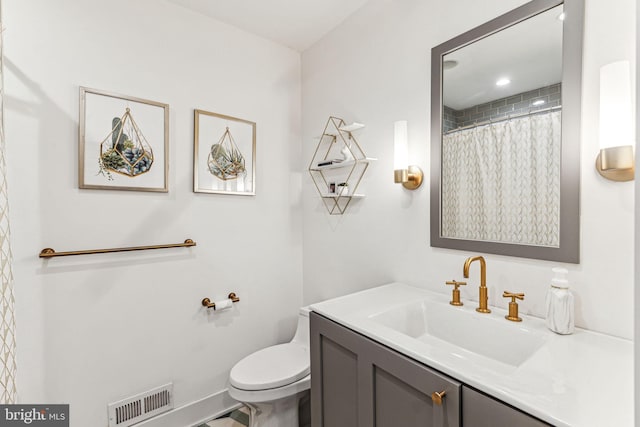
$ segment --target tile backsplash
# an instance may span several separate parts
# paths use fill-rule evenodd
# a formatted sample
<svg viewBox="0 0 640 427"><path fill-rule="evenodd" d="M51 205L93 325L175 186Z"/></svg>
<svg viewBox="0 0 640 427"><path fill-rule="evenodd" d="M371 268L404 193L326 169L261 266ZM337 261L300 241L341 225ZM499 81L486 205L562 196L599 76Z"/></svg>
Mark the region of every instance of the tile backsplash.
<svg viewBox="0 0 640 427"><path fill-rule="evenodd" d="M446 132L458 128L489 120L494 120L504 118L510 115L515 115L524 114L542 109L561 106L561 82L511 96L494 100L489 102L473 106L463 110L457 110L444 106L443 123L443 131ZM534 101L545 101L540 105L533 105Z"/></svg>

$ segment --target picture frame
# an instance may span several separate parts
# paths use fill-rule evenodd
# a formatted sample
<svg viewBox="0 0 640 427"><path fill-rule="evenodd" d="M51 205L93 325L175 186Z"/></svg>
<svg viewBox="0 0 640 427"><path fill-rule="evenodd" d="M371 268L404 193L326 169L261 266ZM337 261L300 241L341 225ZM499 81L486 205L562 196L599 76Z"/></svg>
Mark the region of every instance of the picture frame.
<svg viewBox="0 0 640 427"><path fill-rule="evenodd" d="M331 181L327 183L327 195L328 195L332 196L337 194L337 182L335 181Z"/></svg>
<svg viewBox="0 0 640 427"><path fill-rule="evenodd" d="M198 109L194 109L194 193L211 193L237 195L255 195L256 123L248 120Z"/></svg>
<svg viewBox="0 0 640 427"><path fill-rule="evenodd" d="M340 181L334 181L332 180L327 182L327 191L326 196L348 196L349 192L348 182L343 181L339 180Z"/></svg>
<svg viewBox="0 0 640 427"><path fill-rule="evenodd" d="M154 101L80 86L79 148L78 177L80 189L95 189L164 192L168 192L169 122L169 105Z"/></svg>

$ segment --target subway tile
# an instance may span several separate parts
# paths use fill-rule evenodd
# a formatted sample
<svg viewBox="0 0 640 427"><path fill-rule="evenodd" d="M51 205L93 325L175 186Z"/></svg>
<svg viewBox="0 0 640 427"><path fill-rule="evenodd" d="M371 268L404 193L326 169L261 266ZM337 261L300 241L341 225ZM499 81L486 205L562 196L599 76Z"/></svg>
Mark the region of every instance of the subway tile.
<svg viewBox="0 0 640 427"><path fill-rule="evenodd" d="M519 95L510 96L512 97L507 98L506 103L509 104L515 104L522 101L522 94L517 94Z"/></svg>
<svg viewBox="0 0 640 427"><path fill-rule="evenodd" d="M536 89L522 94L522 99L524 100L528 100L540 96L539 89Z"/></svg>
<svg viewBox="0 0 640 427"><path fill-rule="evenodd" d="M546 108L548 105L549 101L549 97L547 96L540 96L535 98L534 98L527 101L528 102L530 107L542 108ZM544 101L544 103L540 105L534 105L535 101L536 103L538 101Z"/></svg>
<svg viewBox="0 0 640 427"><path fill-rule="evenodd" d="M509 105L507 105L498 109L498 113L508 113L512 112L514 108L513 104Z"/></svg>
<svg viewBox="0 0 640 427"><path fill-rule="evenodd" d="M446 109L450 110L458 126L466 126L482 120L493 119L502 117L508 114L514 114L525 113L532 110L532 102L539 99L545 100L546 104L536 109L549 107L551 102L557 102L553 105L560 105L561 101L561 84L558 83L508 97L481 104L462 110L456 110L445 107ZM446 118L451 120L451 117Z"/></svg>
<svg viewBox="0 0 640 427"><path fill-rule="evenodd" d="M491 103L484 103L486 104L481 104L476 107L478 113L479 112L483 112L487 111L491 109Z"/></svg>
<svg viewBox="0 0 640 427"><path fill-rule="evenodd" d="M552 86L548 86L540 88L540 95L546 95L557 92L560 92L560 86L558 85L550 85Z"/></svg>

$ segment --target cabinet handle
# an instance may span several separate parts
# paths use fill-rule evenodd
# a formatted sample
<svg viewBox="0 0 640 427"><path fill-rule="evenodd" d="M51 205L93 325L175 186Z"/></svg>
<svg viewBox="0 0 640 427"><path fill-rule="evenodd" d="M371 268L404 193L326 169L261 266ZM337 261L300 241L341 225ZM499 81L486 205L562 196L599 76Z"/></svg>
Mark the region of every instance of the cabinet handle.
<svg viewBox="0 0 640 427"><path fill-rule="evenodd" d="M434 404L438 405L442 405L443 399L446 393L446 391L443 391L439 392L433 392L431 395L432 400Z"/></svg>

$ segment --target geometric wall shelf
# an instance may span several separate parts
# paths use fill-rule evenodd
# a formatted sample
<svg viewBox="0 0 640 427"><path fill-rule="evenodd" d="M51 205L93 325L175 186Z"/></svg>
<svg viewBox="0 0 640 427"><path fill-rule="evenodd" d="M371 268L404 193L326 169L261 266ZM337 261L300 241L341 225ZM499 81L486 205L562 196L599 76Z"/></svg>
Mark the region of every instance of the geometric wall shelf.
<svg viewBox="0 0 640 427"><path fill-rule="evenodd" d="M317 190L330 215L340 215L344 213L351 200L365 196L356 192L370 161L377 159L367 158L354 136L353 132L365 126L356 122L348 126L343 119L331 116L328 120L321 135L308 169Z"/></svg>

